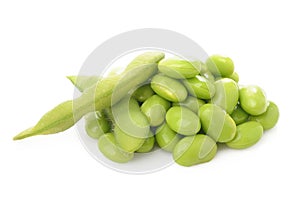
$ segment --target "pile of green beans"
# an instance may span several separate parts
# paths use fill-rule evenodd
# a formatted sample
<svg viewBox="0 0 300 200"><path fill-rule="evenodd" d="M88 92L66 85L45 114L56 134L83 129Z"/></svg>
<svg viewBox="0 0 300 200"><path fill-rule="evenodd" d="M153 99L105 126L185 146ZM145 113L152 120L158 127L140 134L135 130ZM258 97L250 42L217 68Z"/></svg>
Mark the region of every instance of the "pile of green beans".
<svg viewBox="0 0 300 200"><path fill-rule="evenodd" d="M83 116L85 121L85 129L88 136L98 141L98 148L103 155L114 162L125 163L133 159L135 153L147 153L159 148L172 153L175 162L183 166L190 166L207 162L213 159L217 152L218 145L223 144L232 149L243 149L253 146L261 139L263 132L274 127L279 119L279 110L275 103L268 100L264 92L260 87L253 85L239 85L239 76L235 70L233 62L230 58L218 55L210 56L206 62L188 60L177 58L165 59L162 52L147 52L135 58L124 70L121 74L109 76L101 79L95 76L91 77L85 76L69 76L70 81L82 92L82 96L75 100L64 102L45 114L35 126L20 133L14 139L22 139L29 136L49 134L63 131L71 126ZM72 108L76 102L77 106Z"/></svg>

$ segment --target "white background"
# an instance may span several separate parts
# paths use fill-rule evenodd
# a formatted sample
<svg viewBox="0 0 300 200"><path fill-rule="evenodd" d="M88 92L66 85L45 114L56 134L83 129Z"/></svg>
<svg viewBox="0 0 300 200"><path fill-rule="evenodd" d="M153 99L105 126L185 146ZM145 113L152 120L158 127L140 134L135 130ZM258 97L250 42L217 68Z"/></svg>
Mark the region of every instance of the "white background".
<svg viewBox="0 0 300 200"><path fill-rule="evenodd" d="M299 199L299 181L300 177L299 150L299 94L299 34L300 14L297 2L288 0L280 1L163 1L159 0L143 1L107 1L103 4L99 1L20 1L0 1L0 73L1 99L0 118L0 199L98 199L102 198L143 199L187 199L191 198L208 199L273 199ZM147 27L170 29L181 33L194 40L210 54L218 53L230 56L235 62L236 70L240 73L241 83L259 85L265 89L269 98L277 103L281 112L280 120L276 128L267 132L259 143L254 147L240 151L226 149L219 151L214 160L206 164L188 168L174 165L156 173L144 175L132 175L116 172L100 164L87 153L79 141L76 131L72 128L60 134L35 137L20 141L11 141L14 135L34 124L42 114L60 102L72 98L74 88L64 76L77 73L85 59L96 47L109 38L117 34L134 29Z"/></svg>

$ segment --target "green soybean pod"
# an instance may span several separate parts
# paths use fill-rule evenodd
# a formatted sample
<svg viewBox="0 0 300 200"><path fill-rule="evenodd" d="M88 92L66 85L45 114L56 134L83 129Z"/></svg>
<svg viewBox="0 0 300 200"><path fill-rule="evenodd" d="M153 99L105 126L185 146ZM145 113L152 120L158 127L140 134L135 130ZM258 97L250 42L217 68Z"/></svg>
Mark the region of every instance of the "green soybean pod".
<svg viewBox="0 0 300 200"><path fill-rule="evenodd" d="M278 121L279 117L279 110L277 106L274 102L270 101L269 100L269 105L265 113L262 114L257 116L250 116L250 120L259 122L263 127L264 130L266 130L270 129L274 127Z"/></svg>
<svg viewBox="0 0 300 200"><path fill-rule="evenodd" d="M166 121L170 128L176 132L186 136L190 135L194 135L196 134L200 131L201 125L200 121L197 115L193 112L187 108L178 106L174 106L167 111L166 117Z"/></svg>
<svg viewBox="0 0 300 200"><path fill-rule="evenodd" d="M133 159L134 153L129 152L125 151L116 144L116 141L113 134L112 133L108 133L106 134L101 136L98 141L98 147L104 156L111 160L115 162L121 163L125 163Z"/></svg>
<svg viewBox="0 0 300 200"><path fill-rule="evenodd" d="M245 87L241 87L239 91L240 95L240 102L241 106L245 111L251 115L260 115L267 111L268 103L266 96L264 92L260 87L256 86L243 86Z"/></svg>
<svg viewBox="0 0 300 200"><path fill-rule="evenodd" d="M216 141L222 143L231 141L234 137L236 133L236 125L233 119L220 107L214 104L204 104L199 110L199 114L202 126L203 129L205 133L211 137Z"/></svg>
<svg viewBox="0 0 300 200"><path fill-rule="evenodd" d="M187 91L185 87L179 81L161 74L158 74L154 76L151 81L151 88L159 95L167 100L171 101L172 102L178 102L183 101L186 99L187 95Z"/></svg>
<svg viewBox="0 0 300 200"><path fill-rule="evenodd" d="M243 123L247 121L249 117L249 114L244 111L240 106L241 105L237 105L233 112L232 112L230 116L231 116L234 121L235 121L236 125Z"/></svg>
<svg viewBox="0 0 300 200"><path fill-rule="evenodd" d="M202 100L192 96L188 96L185 101L180 102L172 103L172 106L183 106L188 108L192 111L197 114L199 110L200 107L206 103Z"/></svg>
<svg viewBox="0 0 300 200"><path fill-rule="evenodd" d="M215 82L215 86L216 92L214 96L211 101L213 103L219 106L225 110L226 110L227 113L231 114L236 106L238 102L239 96L239 89L237 83L231 79L227 78L221 78Z"/></svg>
<svg viewBox="0 0 300 200"><path fill-rule="evenodd" d="M154 95L154 91L151 88L150 84L145 84L147 85L144 85L138 88L133 94L133 96L137 101L142 102L146 101L149 98L153 95Z"/></svg>
<svg viewBox="0 0 300 200"><path fill-rule="evenodd" d="M144 102L141 107L141 111L147 116L149 123L150 121L150 126L156 126L160 125L164 121L166 113L170 106L170 102L169 102L163 98L157 95L153 95Z"/></svg>
<svg viewBox="0 0 300 200"><path fill-rule="evenodd" d="M109 122L106 118L103 113L101 114L98 110L97 112L93 112L89 113L85 116L85 129L87 133L90 137L95 139L99 139L99 137L105 133L109 132L111 128L111 126Z"/></svg>
<svg viewBox="0 0 300 200"><path fill-rule="evenodd" d="M134 59L128 67L127 71L121 74L113 77L107 77L98 82L83 92L81 96L75 99L66 101L61 103L43 115L37 123L32 127L21 132L12 139L18 140L33 136L40 135L54 134L55 133L61 132L71 127L87 113L97 110L101 110L115 104L128 94L132 89L145 82L157 72L157 64L164 56L164 54L160 52L150 52L141 55Z"/></svg>
<svg viewBox="0 0 300 200"><path fill-rule="evenodd" d="M200 134L198 134L194 136L189 136L185 137L178 142L175 147L173 151L173 158L177 164L184 166L190 166L198 164L207 162L211 160L215 157L217 151L217 147L216 143L213 139L206 135Z"/></svg>
<svg viewBox="0 0 300 200"><path fill-rule="evenodd" d="M149 152L153 149L155 142L155 138L151 130L149 133L149 136L148 137L142 145L136 152L141 153L145 153Z"/></svg>
<svg viewBox="0 0 300 200"><path fill-rule="evenodd" d="M88 88L94 85L99 81L100 77L98 76L67 76L67 77L77 89L81 92L82 92Z"/></svg>
<svg viewBox="0 0 300 200"><path fill-rule="evenodd" d="M213 55L209 57L206 62L207 67L211 73L215 75L216 76L228 77L229 76L234 72L234 64L232 60L228 57L226 57L219 55Z"/></svg>
<svg viewBox="0 0 300 200"><path fill-rule="evenodd" d="M197 61L191 61L179 59L166 59L159 62L158 67L159 71L172 78L181 79L187 78L191 78L199 74L201 69L201 62Z"/></svg>
<svg viewBox="0 0 300 200"><path fill-rule="evenodd" d="M158 145L159 145L159 147L166 151L172 152L175 146L180 140L181 138L179 134L178 134L170 128L167 124L168 123L164 123L156 129L155 137Z"/></svg>
<svg viewBox="0 0 300 200"><path fill-rule="evenodd" d="M193 78L191 78L183 80L183 82L189 93L194 96L201 99L211 99L215 94L215 88L213 84L204 77L199 75L198 75Z"/></svg>
<svg viewBox="0 0 300 200"><path fill-rule="evenodd" d="M227 146L231 148L238 149L242 149L247 148L254 145L255 144L259 141L263 134L263 128L261 124L257 122L253 121L249 121L241 124L237 126L237 132L235 138L231 141L226 143Z"/></svg>

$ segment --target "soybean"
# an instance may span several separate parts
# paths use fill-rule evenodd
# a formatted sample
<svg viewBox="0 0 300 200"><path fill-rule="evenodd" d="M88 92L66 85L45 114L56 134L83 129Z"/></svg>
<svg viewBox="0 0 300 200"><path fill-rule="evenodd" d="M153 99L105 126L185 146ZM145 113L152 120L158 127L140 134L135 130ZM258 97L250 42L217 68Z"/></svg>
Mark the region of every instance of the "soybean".
<svg viewBox="0 0 300 200"><path fill-rule="evenodd" d="M144 142L142 145L136 152L141 153L145 153L149 152L153 149L155 142L155 138L152 132L153 131L150 131L148 137Z"/></svg>
<svg viewBox="0 0 300 200"><path fill-rule="evenodd" d="M159 71L165 74L170 77L178 79L190 78L194 77L200 73L201 69L201 62L199 61L192 61L176 59L167 59L161 61L158 66Z"/></svg>
<svg viewBox="0 0 300 200"><path fill-rule="evenodd" d="M215 94L215 86L203 76L198 75L193 78L185 79L183 82L190 94L198 98L203 99L211 99Z"/></svg>
<svg viewBox="0 0 300 200"><path fill-rule="evenodd" d="M264 130L268 130L274 127L276 124L279 118L279 110L277 106L274 102L270 101L269 100L269 105L265 113L262 114L257 116L250 116L250 120L259 122L263 127Z"/></svg>
<svg viewBox="0 0 300 200"><path fill-rule="evenodd" d="M166 121L169 127L176 132L186 136L189 135L194 135L198 133L200 131L201 125L200 121L197 115L187 108L178 106L173 106L175 107L170 108L167 113L166 116Z"/></svg>
<svg viewBox="0 0 300 200"><path fill-rule="evenodd" d="M199 110L199 108L205 104L205 101L202 100L194 97L192 96L188 96L185 100L185 101L174 103L173 102L172 106L183 106L188 108L192 111L197 114Z"/></svg>
<svg viewBox="0 0 300 200"><path fill-rule="evenodd" d="M239 90L238 86L234 80L227 78L223 78L219 80L218 79L215 83L215 86L216 92L213 98L211 99L212 103L213 103L219 106L224 109L227 113L231 114L236 106L238 102L239 96Z"/></svg>
<svg viewBox="0 0 300 200"><path fill-rule="evenodd" d="M167 123L165 123L160 126L160 127L157 128L155 136L158 146L166 151L172 152L176 144L180 141L181 137L181 136L174 131L169 127Z"/></svg>
<svg viewBox="0 0 300 200"><path fill-rule="evenodd" d="M147 85L144 85L138 88L133 94L133 96L137 101L142 102L146 101L149 98L153 95L154 95L154 91L151 88L150 84L145 84Z"/></svg>
<svg viewBox="0 0 300 200"><path fill-rule="evenodd" d="M232 60L228 57L226 57L219 55L213 55L209 57L206 62L207 67L211 73L215 75L216 76L228 77L229 76L234 72L234 64Z"/></svg>
<svg viewBox="0 0 300 200"><path fill-rule="evenodd" d="M238 125L242 123L247 121L249 117L249 114L244 111L240 106L241 105L237 105L233 112L232 112L230 116L231 116L234 121L235 121L236 125Z"/></svg>
<svg viewBox="0 0 300 200"><path fill-rule="evenodd" d="M184 86L177 80L173 79L161 74L158 74L154 76L151 81L151 88L159 95L167 100L171 101L172 102L177 102L184 101L186 98L188 93Z"/></svg>
<svg viewBox="0 0 300 200"><path fill-rule="evenodd" d="M231 141L226 143L227 146L231 148L238 149L243 149L252 146L259 141L262 136L263 132L263 128L261 124L257 122L253 121L249 121L241 124L237 126L237 129L235 138Z"/></svg>
<svg viewBox="0 0 300 200"><path fill-rule="evenodd" d="M173 158L177 164L184 166L190 166L198 164L207 162L213 159L216 154L217 150L217 146L215 141L208 136L203 134L199 134L195 136L189 136L182 139L177 143L173 151Z"/></svg>
<svg viewBox="0 0 300 200"><path fill-rule="evenodd" d="M267 111L268 103L266 96L264 92L260 87L250 85L252 86L244 86L239 90L240 96L240 102L241 106L245 111L251 115L260 115Z"/></svg>
<svg viewBox="0 0 300 200"><path fill-rule="evenodd" d="M98 111L96 112L92 112L86 115L85 118L85 129L88 135L92 138L97 139L102 135L105 133L109 132L111 128L111 126L109 122L106 118L102 112L102 114Z"/></svg>
<svg viewBox="0 0 300 200"><path fill-rule="evenodd" d="M115 162L121 163L125 163L133 159L134 155L135 154L126 151L119 147L118 146L116 143L114 136L112 133L108 133L106 134L101 136L98 142L98 147L104 156L111 160Z"/></svg>
<svg viewBox="0 0 300 200"><path fill-rule="evenodd" d="M153 95L144 102L141 107L141 111L146 115L151 126L157 126L161 124L164 121L166 113L170 106L170 102L157 95Z"/></svg>
<svg viewBox="0 0 300 200"><path fill-rule="evenodd" d="M236 125L233 119L223 110L218 106L214 104L204 104L199 110L199 114L201 122L204 132L218 142L222 142L222 143L231 141L234 137L236 133Z"/></svg>
<svg viewBox="0 0 300 200"><path fill-rule="evenodd" d="M180 165L189 166L210 161L217 153L217 143L225 143L229 148L242 149L252 146L258 142L263 135L263 131L273 128L279 120L279 110L276 104L268 100L263 90L257 86L238 86L239 76L235 70L233 61L227 57L214 55L207 59L205 64L198 60L191 61L178 58L174 59L164 59L164 53L158 52L147 52L138 56L128 64L122 73L111 72L107 77L89 76L71 76L67 77L82 94L76 99L63 102L47 113L39 120L37 124L14 137L15 140L37 135L51 134L64 131L73 125L84 116L86 133L93 139L98 140L98 147L105 157L115 162L124 163L133 159L135 153L146 153L152 151L156 142L163 150L171 152L175 161Z"/></svg>

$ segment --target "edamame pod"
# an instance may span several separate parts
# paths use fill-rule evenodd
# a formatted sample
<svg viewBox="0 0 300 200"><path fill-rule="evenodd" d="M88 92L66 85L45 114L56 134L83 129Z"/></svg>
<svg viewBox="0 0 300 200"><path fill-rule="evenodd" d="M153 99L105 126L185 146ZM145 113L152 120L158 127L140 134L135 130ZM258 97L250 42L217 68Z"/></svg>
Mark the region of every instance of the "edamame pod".
<svg viewBox="0 0 300 200"><path fill-rule="evenodd" d="M183 82L190 94L198 98L203 99L211 99L215 94L215 86L203 76L198 75L193 78L183 80Z"/></svg>
<svg viewBox="0 0 300 200"><path fill-rule="evenodd" d="M264 130L266 130L270 129L274 127L278 121L279 117L279 110L277 106L274 102L270 101L269 104L269 105L265 113L262 114L257 116L250 116L250 120L259 122L263 127Z"/></svg>
<svg viewBox="0 0 300 200"><path fill-rule="evenodd" d="M169 59L165 60L161 60L163 61L159 62L158 67L159 71L172 78L181 79L187 78L191 78L199 74L201 69L201 62L199 61L192 61L176 59Z"/></svg>
<svg viewBox="0 0 300 200"><path fill-rule="evenodd" d="M96 84L97 82L100 78L101 77L95 76L67 76L67 77L77 89L81 92L82 92L88 88Z"/></svg>
<svg viewBox="0 0 300 200"><path fill-rule="evenodd" d="M179 134L178 134L170 128L167 124L166 122L156 129L156 133L155 135L157 143L160 147L166 151L172 152L175 146L180 140L181 138Z"/></svg>
<svg viewBox="0 0 300 200"><path fill-rule="evenodd" d="M215 83L215 87L216 91L214 96L211 101L215 104L226 110L227 113L231 114L236 106L238 102L239 96L239 89L237 83L231 79L227 78L223 78L221 79L216 81Z"/></svg>
<svg viewBox="0 0 300 200"><path fill-rule="evenodd" d="M141 111L146 115L151 126L156 126L160 125L164 121L166 113L170 106L170 102L157 95L153 95L143 103L141 107Z"/></svg>
<svg viewBox="0 0 300 200"><path fill-rule="evenodd" d="M174 106L167 111L166 117L166 121L169 127L176 132L186 136L190 135L194 135L196 134L200 131L201 125L200 121L197 115L187 108L178 106Z"/></svg>
<svg viewBox="0 0 300 200"><path fill-rule="evenodd" d="M240 95L240 102L241 106L245 111L251 115L260 115L267 111L268 103L266 96L264 92L260 87L256 86L243 86L245 87L241 87L239 91Z"/></svg>
<svg viewBox="0 0 300 200"><path fill-rule="evenodd" d="M158 74L154 76L151 81L151 88L159 95L167 100L171 101L172 102L178 102L183 101L186 99L187 95L187 91L183 85L179 81L161 74Z"/></svg>
<svg viewBox="0 0 300 200"><path fill-rule="evenodd" d="M259 141L263 134L263 128L261 124L257 122L253 121L249 121L241 124L237 126L237 129L235 138L231 141L226 143L227 146L231 148L238 149L242 149L247 148L253 145Z"/></svg>
<svg viewBox="0 0 300 200"><path fill-rule="evenodd" d="M234 137L236 133L236 125L233 119L220 107L214 104L204 104L199 110L199 114L201 122L204 132L218 142L227 142L231 141Z"/></svg>
<svg viewBox="0 0 300 200"><path fill-rule="evenodd" d="M103 135L99 138L98 145L99 150L102 152L105 157L115 162L121 163L125 163L133 159L134 153L127 152L125 151L117 145L113 134L112 133L108 133L104 135Z"/></svg>
<svg viewBox="0 0 300 200"><path fill-rule="evenodd" d="M93 86L84 91L81 96L76 99L67 101L60 104L45 114L34 127L25 130L17 135L12 139L16 140L23 139L30 136L52 134L63 131L71 127L86 114L95 110L101 110L116 103L124 97L131 90L147 80L157 71L157 63L164 57L163 53L152 52L152 54L148 52L146 55L142 55L133 60L128 70L120 75L112 77L108 77L98 82ZM141 65L137 64L141 62Z"/></svg>
<svg viewBox="0 0 300 200"><path fill-rule="evenodd" d="M184 166L190 166L198 164L207 162L213 159L216 154L217 150L217 146L215 141L208 136L202 134L198 134L194 136L189 136L185 137L178 142L175 147L173 151L173 158L177 164Z"/></svg>

